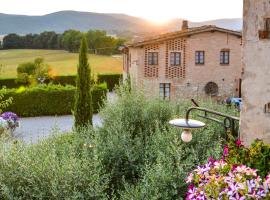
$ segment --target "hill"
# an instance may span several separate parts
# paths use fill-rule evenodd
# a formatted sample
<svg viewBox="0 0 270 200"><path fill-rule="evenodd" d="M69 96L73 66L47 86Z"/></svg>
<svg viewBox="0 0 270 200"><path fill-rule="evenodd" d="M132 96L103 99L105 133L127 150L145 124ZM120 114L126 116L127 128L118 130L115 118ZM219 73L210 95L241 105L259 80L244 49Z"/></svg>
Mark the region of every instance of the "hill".
<svg viewBox="0 0 270 200"><path fill-rule="evenodd" d="M88 12L66 11L62 11L40 16L15 15L7 14L0 14L0 35L11 33L23 34L32 33L39 33L45 31L51 31L62 32L69 29L76 29L81 31L85 31L91 29L96 29L105 30L110 33L119 33L123 32L142 33L166 32L179 29L181 27L182 19L175 19L161 26L157 26L144 19L123 14L109 14ZM215 25L226 28L237 30L241 30L242 26L242 19L220 19L216 20L203 22L191 22L190 25L193 26L197 26L206 24L210 24Z"/></svg>

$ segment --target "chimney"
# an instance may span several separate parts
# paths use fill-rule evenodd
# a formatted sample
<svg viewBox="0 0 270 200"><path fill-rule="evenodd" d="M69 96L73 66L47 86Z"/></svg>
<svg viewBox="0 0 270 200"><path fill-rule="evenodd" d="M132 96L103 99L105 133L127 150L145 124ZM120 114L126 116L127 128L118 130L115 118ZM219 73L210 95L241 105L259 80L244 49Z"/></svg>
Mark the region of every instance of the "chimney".
<svg viewBox="0 0 270 200"><path fill-rule="evenodd" d="M182 23L182 30L187 30L188 28L188 21L187 20L183 20Z"/></svg>

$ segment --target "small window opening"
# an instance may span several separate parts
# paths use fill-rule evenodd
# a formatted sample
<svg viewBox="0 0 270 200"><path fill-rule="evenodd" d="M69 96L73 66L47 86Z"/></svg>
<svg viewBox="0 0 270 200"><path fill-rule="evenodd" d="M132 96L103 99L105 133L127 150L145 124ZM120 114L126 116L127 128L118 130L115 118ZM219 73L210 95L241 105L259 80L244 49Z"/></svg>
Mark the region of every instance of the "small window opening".
<svg viewBox="0 0 270 200"><path fill-rule="evenodd" d="M265 104L264 111L266 113L270 113L270 103L266 103L268 104Z"/></svg>
<svg viewBox="0 0 270 200"><path fill-rule="evenodd" d="M259 38L262 39L270 39L270 18L265 18L264 21L264 30L259 30Z"/></svg>

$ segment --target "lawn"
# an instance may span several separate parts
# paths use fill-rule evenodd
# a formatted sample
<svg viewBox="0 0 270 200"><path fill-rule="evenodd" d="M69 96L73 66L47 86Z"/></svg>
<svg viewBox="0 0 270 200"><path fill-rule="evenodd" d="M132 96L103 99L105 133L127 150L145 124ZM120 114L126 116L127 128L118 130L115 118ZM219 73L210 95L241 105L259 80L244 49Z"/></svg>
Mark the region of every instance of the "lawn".
<svg viewBox="0 0 270 200"><path fill-rule="evenodd" d="M0 53L0 63L3 67L2 68L1 77L10 77L8 78L16 77L16 69L18 64L26 62L31 61L38 57L43 57L46 63L48 63L51 67L54 75L72 75L76 73L76 69L78 61L78 53L70 53L66 51L60 50L2 50ZM89 61L92 68L92 72L95 74L100 73L121 73L122 69L122 56L105 56L89 54Z"/></svg>

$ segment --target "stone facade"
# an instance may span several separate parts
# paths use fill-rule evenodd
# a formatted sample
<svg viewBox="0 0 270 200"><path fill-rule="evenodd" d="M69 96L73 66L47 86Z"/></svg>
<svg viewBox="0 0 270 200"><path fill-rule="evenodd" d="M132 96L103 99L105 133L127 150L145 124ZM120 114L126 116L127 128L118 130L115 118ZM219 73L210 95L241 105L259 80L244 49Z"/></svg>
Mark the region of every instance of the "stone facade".
<svg viewBox="0 0 270 200"><path fill-rule="evenodd" d="M132 86L138 88L144 89L145 93L150 96L160 96L160 83L170 83L170 99L197 97L205 96L205 86L210 82L214 82L218 87L218 93L215 94L222 97L229 96L238 96L242 69L241 66L241 33L220 28L213 26L202 26L204 27L193 28L163 35L128 46L124 53L124 77L128 74L130 75ZM170 62L170 52L181 52L181 64L178 66L172 66ZM205 63L199 65L195 63L195 51L204 51ZM148 55L152 52L158 52L158 65L149 65L148 60ZM224 50L229 51L229 64L220 64L220 52Z"/></svg>
<svg viewBox="0 0 270 200"><path fill-rule="evenodd" d="M270 4L269 0L244 0L244 10L243 47L243 63L244 71L242 88L243 100L243 106L241 114L241 137L245 144L249 145L251 143L257 138L261 139L270 144L270 69Z"/></svg>

